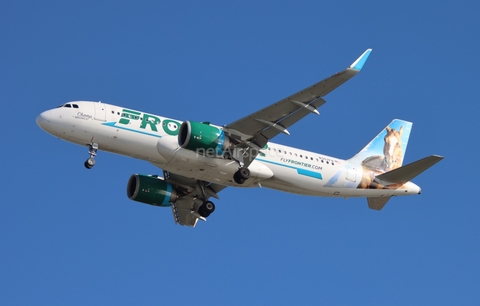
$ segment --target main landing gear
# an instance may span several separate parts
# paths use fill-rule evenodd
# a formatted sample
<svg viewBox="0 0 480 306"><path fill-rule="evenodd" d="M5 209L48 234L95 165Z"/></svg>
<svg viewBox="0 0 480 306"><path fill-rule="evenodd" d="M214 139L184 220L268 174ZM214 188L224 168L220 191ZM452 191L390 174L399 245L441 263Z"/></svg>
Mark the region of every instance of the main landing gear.
<svg viewBox="0 0 480 306"><path fill-rule="evenodd" d="M94 159L97 153L98 149L98 145L97 143L93 143L88 146L89 147L89 151L90 157L85 161L84 165L87 169L91 169L95 164L95 159Z"/></svg>
<svg viewBox="0 0 480 306"><path fill-rule="evenodd" d="M243 184L250 176L250 171L248 168L244 167L240 167L238 171L234 173L234 181L238 184Z"/></svg>
<svg viewBox="0 0 480 306"><path fill-rule="evenodd" d="M208 187L206 182L202 181L197 181L198 186L197 191L202 195L196 198L205 201L198 207L197 211L198 215L199 215L204 218L203 220L205 221L205 218L209 217L211 213L213 213L215 209L215 206L213 202L209 201L208 202L209 195L207 195L206 188ZM217 197L219 196L214 196Z"/></svg>
<svg viewBox="0 0 480 306"><path fill-rule="evenodd" d="M212 213L214 212L215 208L215 206L213 202L209 201L205 201L198 209L198 214L203 217L206 218Z"/></svg>
<svg viewBox="0 0 480 306"><path fill-rule="evenodd" d="M213 202L207 200L207 201L203 202L198 208L197 212L201 217L206 218L210 216L210 214L214 212L215 208L215 206ZM250 170L246 167L241 166L234 175L234 181L238 184L243 184L246 180L250 178ZM200 188L203 198L204 199L208 199L208 196L206 194L205 190L206 186L205 187L205 182L198 181L198 185Z"/></svg>

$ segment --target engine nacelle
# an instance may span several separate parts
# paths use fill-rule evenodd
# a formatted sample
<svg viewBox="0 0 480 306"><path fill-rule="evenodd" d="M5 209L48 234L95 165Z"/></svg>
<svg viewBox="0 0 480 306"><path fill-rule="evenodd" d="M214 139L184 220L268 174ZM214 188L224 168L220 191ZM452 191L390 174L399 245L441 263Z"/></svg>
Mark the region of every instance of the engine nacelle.
<svg viewBox="0 0 480 306"><path fill-rule="evenodd" d="M152 176L137 174L133 174L130 178L127 185L127 196L132 200L156 206L171 206L171 202L174 202L177 198L177 193L171 184L156 176Z"/></svg>
<svg viewBox="0 0 480 306"><path fill-rule="evenodd" d="M200 154L210 156L222 155L226 149L230 146L230 139L225 135L223 130L205 123L190 121L184 121L180 127L178 138L178 143L180 147L188 150L195 151Z"/></svg>

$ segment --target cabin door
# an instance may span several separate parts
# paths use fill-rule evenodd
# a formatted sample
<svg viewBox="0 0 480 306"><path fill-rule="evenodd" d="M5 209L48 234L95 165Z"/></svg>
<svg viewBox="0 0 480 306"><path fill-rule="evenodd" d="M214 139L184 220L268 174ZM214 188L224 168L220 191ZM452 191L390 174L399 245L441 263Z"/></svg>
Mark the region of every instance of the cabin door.
<svg viewBox="0 0 480 306"><path fill-rule="evenodd" d="M353 182L356 182L356 170L355 166L354 166L350 164L348 165L347 166L347 170L346 179Z"/></svg>
<svg viewBox="0 0 480 306"><path fill-rule="evenodd" d="M100 103L94 103L95 113L95 119L101 121L106 121L106 115L105 104L98 102Z"/></svg>

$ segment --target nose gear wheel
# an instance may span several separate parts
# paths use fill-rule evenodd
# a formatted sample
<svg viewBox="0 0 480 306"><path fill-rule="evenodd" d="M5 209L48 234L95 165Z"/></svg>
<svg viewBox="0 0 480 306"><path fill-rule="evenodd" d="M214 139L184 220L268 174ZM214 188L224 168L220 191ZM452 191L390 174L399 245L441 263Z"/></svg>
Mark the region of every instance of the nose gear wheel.
<svg viewBox="0 0 480 306"><path fill-rule="evenodd" d="M90 156L85 162L84 165L87 169L90 169L96 164L95 157L97 154L98 149L98 145L97 143L93 143L88 146L89 148L89 152L88 152Z"/></svg>

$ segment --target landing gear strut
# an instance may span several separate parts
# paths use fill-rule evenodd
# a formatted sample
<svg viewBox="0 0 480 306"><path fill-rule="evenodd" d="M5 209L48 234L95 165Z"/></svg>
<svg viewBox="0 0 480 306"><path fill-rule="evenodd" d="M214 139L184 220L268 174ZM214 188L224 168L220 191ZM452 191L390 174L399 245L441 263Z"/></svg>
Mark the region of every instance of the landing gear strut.
<svg viewBox="0 0 480 306"><path fill-rule="evenodd" d="M250 172L248 168L244 167L240 167L238 171L234 173L234 181L238 184L243 184L250 176Z"/></svg>
<svg viewBox="0 0 480 306"><path fill-rule="evenodd" d="M214 212L215 208L215 206L213 202L209 201L205 201L198 209L198 212L202 217L207 218L210 214Z"/></svg>
<svg viewBox="0 0 480 306"><path fill-rule="evenodd" d="M98 149L98 145L97 143L93 143L89 145L89 151L90 157L85 161L84 165L87 169L91 169L95 164L95 159L94 159L97 153Z"/></svg>

